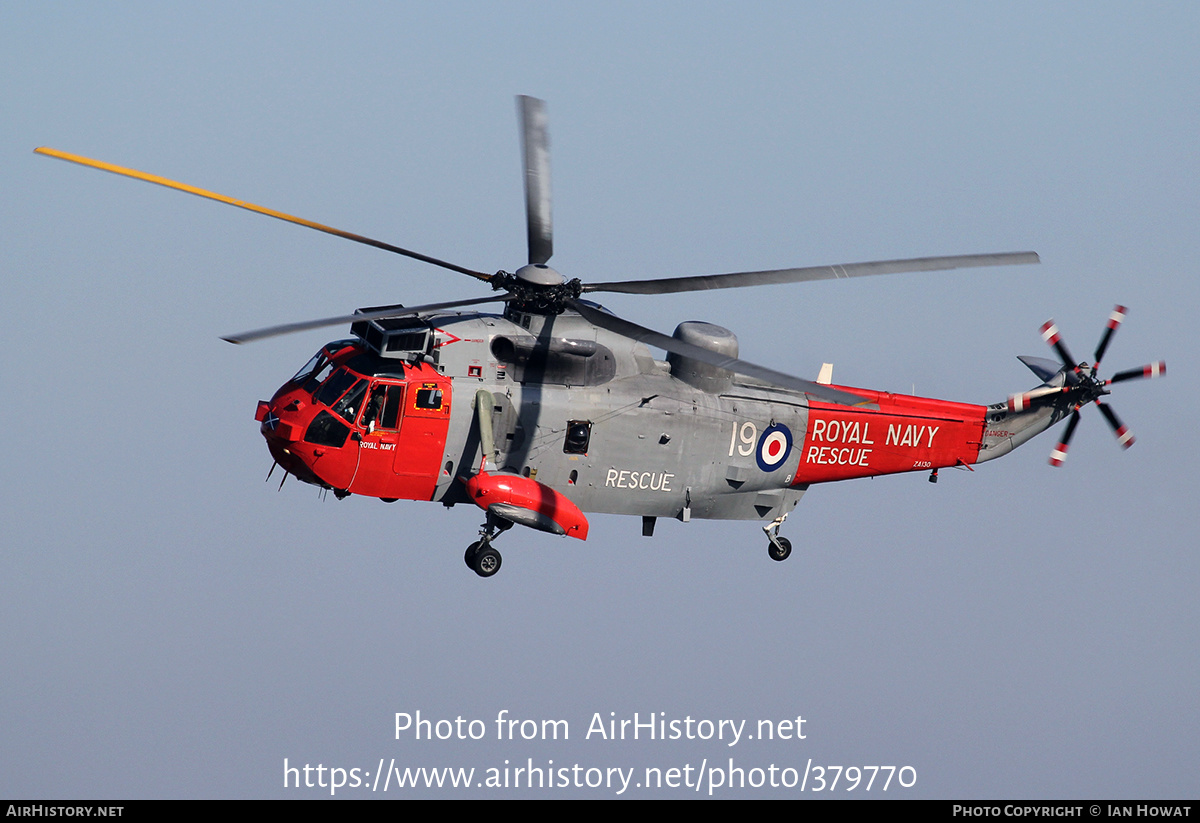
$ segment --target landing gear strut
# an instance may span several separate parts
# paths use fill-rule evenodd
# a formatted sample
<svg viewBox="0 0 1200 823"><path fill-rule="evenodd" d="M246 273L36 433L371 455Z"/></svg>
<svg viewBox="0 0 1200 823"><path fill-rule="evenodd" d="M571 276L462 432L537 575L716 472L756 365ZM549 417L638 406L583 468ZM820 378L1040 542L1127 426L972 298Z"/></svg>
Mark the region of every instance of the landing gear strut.
<svg viewBox="0 0 1200 823"><path fill-rule="evenodd" d="M784 561L791 555L792 546L789 540L778 535L779 529L787 517L786 512L762 528L768 539L768 554L775 561Z"/></svg>
<svg viewBox="0 0 1200 823"><path fill-rule="evenodd" d="M487 578L496 574L500 569L502 562L502 558L499 552L491 546L491 542L501 533L514 525L509 521L496 517L489 512L485 523L481 528L479 540L471 544L466 550L464 557L467 567L473 570L481 577Z"/></svg>

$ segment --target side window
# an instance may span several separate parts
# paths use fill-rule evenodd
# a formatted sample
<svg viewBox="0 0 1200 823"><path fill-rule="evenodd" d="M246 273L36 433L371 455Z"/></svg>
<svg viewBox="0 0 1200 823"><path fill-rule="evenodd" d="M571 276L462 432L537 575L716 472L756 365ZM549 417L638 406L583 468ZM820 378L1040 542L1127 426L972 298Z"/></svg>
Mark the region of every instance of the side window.
<svg viewBox="0 0 1200 823"><path fill-rule="evenodd" d="M584 420L570 420L568 422L563 450L566 454L586 454L589 446L592 422Z"/></svg>
<svg viewBox="0 0 1200 823"><path fill-rule="evenodd" d="M339 420L322 409L310 424L304 436L305 442L336 448L342 448L351 430Z"/></svg>
<svg viewBox="0 0 1200 823"><path fill-rule="evenodd" d="M422 409L436 410L442 408L442 391L439 389L426 387L417 390L415 402L415 408Z"/></svg>

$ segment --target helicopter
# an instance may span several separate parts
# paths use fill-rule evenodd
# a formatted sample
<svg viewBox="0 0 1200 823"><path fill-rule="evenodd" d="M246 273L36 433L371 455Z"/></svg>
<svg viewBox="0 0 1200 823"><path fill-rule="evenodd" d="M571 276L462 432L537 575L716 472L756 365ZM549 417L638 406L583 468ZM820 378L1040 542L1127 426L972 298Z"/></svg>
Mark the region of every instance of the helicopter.
<svg viewBox="0 0 1200 823"><path fill-rule="evenodd" d="M1104 399L1114 383L1166 374L1163 361L1100 378L1099 364L1127 309L1114 308L1090 364L1074 360L1052 320L1041 331L1058 358L1019 357L1041 382L1037 387L988 406L836 385L830 363L811 381L741 359L736 334L715 324L686 320L670 336L622 318L583 295L602 293L651 295L974 267L1037 264L1040 257L1030 251L916 258L710 275L601 282L568 279L547 265L553 253L548 127L544 100L517 97L523 156L528 260L514 271L485 272L168 179L42 146L37 153L179 190L388 251L477 279L491 288L486 296L414 306L396 304L359 308L350 314L268 327L222 338L234 344L349 323L351 336L327 343L267 400L259 401L255 416L271 456L285 474L334 495L475 505L486 513L478 537L463 554L467 567L486 579L499 571L502 561L494 541L514 525L586 541L590 512L640 516L643 536L652 538L657 518L762 521L770 559L786 561L793 547L779 529L812 484L906 472L927 472L934 483L941 468L965 468L1005 455L1066 418L1069 423L1050 456L1051 465L1062 465L1084 406L1094 403L1125 449L1134 439ZM501 314L479 313L473 306L503 303ZM666 360L656 359L650 348L666 351Z"/></svg>

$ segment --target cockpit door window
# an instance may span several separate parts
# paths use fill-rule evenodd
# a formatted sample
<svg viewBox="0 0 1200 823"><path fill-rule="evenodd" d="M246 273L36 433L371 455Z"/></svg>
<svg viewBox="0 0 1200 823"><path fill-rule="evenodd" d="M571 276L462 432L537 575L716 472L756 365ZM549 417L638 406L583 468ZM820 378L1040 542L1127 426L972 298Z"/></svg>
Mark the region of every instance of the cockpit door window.
<svg viewBox="0 0 1200 823"><path fill-rule="evenodd" d="M368 431L381 430L395 431L399 428L405 386L396 384L377 384L372 387L360 425Z"/></svg>

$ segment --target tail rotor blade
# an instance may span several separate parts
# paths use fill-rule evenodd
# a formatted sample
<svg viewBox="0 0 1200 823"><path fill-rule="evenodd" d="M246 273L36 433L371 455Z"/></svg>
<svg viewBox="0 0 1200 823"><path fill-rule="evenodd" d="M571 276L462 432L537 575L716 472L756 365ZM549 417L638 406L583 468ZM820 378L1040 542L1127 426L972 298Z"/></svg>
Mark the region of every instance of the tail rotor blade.
<svg viewBox="0 0 1200 823"><path fill-rule="evenodd" d="M1062 393L1067 389L1060 387L1047 386L1034 389L1028 392L1010 396L1008 400L1008 409L1012 412L1020 412L1025 410L1030 407L1035 400L1039 398Z"/></svg>
<svg viewBox="0 0 1200 823"><path fill-rule="evenodd" d="M1061 465L1066 459L1069 443L1080 420L1080 415L1077 409L1072 414L1067 426L1060 441L1052 451L1049 459L1050 465L1057 467Z"/></svg>
<svg viewBox="0 0 1200 823"><path fill-rule="evenodd" d="M1126 306L1117 305L1111 313L1105 330L1095 352L1094 357L1093 367L1098 367L1101 360L1114 333L1124 320L1127 312Z"/></svg>
<svg viewBox="0 0 1200 823"><path fill-rule="evenodd" d="M1041 335L1046 342L1053 347L1059 356L1062 363L1066 366L1068 370L1075 370L1077 366L1076 360L1074 361L1062 340L1057 326L1052 319L1046 322L1040 329Z"/></svg>
<svg viewBox="0 0 1200 823"><path fill-rule="evenodd" d="M548 123L544 100L522 95L517 97L522 129L522 149L524 168L529 264L545 264L553 253Z"/></svg>
<svg viewBox="0 0 1200 823"><path fill-rule="evenodd" d="M1158 361L1139 368L1126 370L1116 374L1107 382L1111 384L1135 379L1152 378L1156 378L1165 374L1166 368L1165 361Z"/></svg>
<svg viewBox="0 0 1200 823"><path fill-rule="evenodd" d="M1109 406L1096 401L1096 405L1114 432L1122 448L1127 449L1132 446L1135 440L1132 434L1121 422Z"/></svg>

